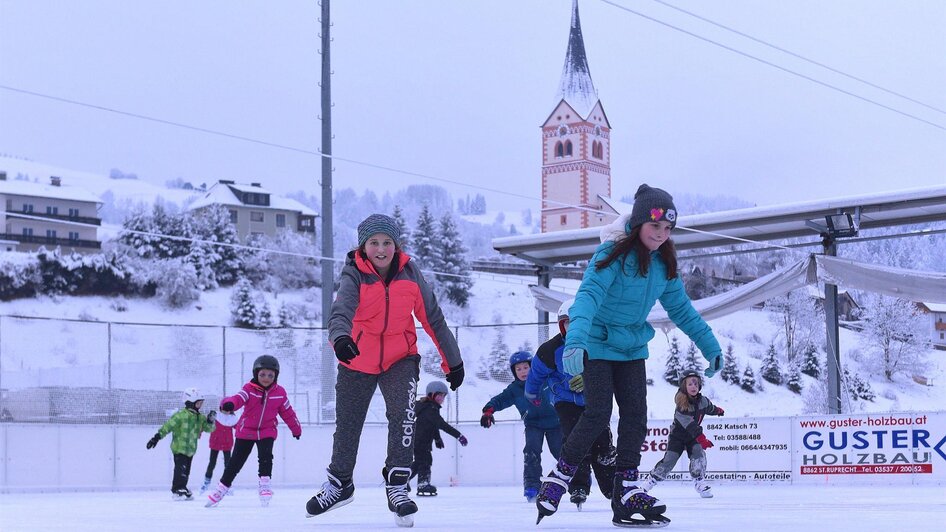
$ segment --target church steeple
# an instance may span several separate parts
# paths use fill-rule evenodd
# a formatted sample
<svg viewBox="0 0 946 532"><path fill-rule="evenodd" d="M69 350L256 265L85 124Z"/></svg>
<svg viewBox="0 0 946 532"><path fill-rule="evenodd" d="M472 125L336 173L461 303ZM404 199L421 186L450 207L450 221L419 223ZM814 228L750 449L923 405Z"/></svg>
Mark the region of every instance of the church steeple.
<svg viewBox="0 0 946 532"><path fill-rule="evenodd" d="M598 101L598 96L591 77L583 41L578 8L577 0L573 0L571 25L567 50L556 101L565 100L583 119L587 117Z"/></svg>

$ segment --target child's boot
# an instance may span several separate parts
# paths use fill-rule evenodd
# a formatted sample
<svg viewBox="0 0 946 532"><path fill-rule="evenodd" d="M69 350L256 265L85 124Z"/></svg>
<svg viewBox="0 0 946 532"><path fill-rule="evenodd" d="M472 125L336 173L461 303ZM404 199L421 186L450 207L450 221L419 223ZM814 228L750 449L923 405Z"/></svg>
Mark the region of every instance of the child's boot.
<svg viewBox="0 0 946 532"><path fill-rule="evenodd" d="M228 494L229 487L220 482L216 488L208 494L208 501L205 505L205 507L216 507L222 499L222 498Z"/></svg>
<svg viewBox="0 0 946 532"><path fill-rule="evenodd" d="M273 494L271 487L271 477L267 476L259 476L259 495L260 501L262 506L266 507L268 506Z"/></svg>
<svg viewBox="0 0 946 532"><path fill-rule="evenodd" d="M534 503L538 495L539 490L536 488L531 487L525 488L523 494L526 499L528 503Z"/></svg>
<svg viewBox="0 0 946 532"><path fill-rule="evenodd" d="M204 481L199 491L200 495L204 493L209 489L211 481L212 481L211 477L205 477Z"/></svg>
<svg viewBox="0 0 946 532"><path fill-rule="evenodd" d="M657 485L660 480L658 479L651 473L646 480L642 482L640 487L646 492L650 491Z"/></svg>
<svg viewBox="0 0 946 532"><path fill-rule="evenodd" d="M694 482L694 487L698 494L703 498L712 498L713 494L709 485L702 479L695 479Z"/></svg>
<svg viewBox="0 0 946 532"><path fill-rule="evenodd" d="M417 512L418 508L415 502L411 500L407 493L406 486L411 475L410 468L394 467L389 470L385 467L382 471L386 483L385 488L387 496L389 510L396 514L395 520L397 525L401 527L413 527L414 521L413 514Z"/></svg>
<svg viewBox="0 0 946 532"><path fill-rule="evenodd" d="M186 488L177 489L172 491L172 500L179 501L192 500L193 498L192 493Z"/></svg>
<svg viewBox="0 0 946 532"><path fill-rule="evenodd" d="M437 488L430 483L430 474L422 475L424 474L418 476L417 496L437 496Z"/></svg>
<svg viewBox="0 0 946 532"><path fill-rule="evenodd" d="M329 471L328 479L322 486L321 490L307 502L306 509L307 513L307 517L312 517L348 504L352 502L354 489L351 479L343 481L338 478Z"/></svg>
<svg viewBox="0 0 946 532"><path fill-rule="evenodd" d="M612 523L616 526L621 527L656 526L666 526L671 521L662 515L666 510L666 505L657 499L647 494L639 485L637 469L616 470L611 502L613 513ZM642 516L634 519L634 514Z"/></svg>
<svg viewBox="0 0 946 532"><path fill-rule="evenodd" d="M588 495L588 490L581 488L576 488L570 492L570 502L576 505L578 510L581 511L583 505L587 499Z"/></svg>
<svg viewBox="0 0 946 532"><path fill-rule="evenodd" d="M567 490L568 485L577 470L577 466L566 463L563 458L560 458L555 468L551 471L547 477L541 477L542 483L536 501L538 512L537 524L546 516L554 514L556 512L561 499Z"/></svg>

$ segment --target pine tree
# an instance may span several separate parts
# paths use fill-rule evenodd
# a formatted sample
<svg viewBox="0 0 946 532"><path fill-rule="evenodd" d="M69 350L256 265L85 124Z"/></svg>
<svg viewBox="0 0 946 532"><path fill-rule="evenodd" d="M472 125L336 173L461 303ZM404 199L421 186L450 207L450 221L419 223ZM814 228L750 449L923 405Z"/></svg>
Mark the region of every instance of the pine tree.
<svg viewBox="0 0 946 532"><path fill-rule="evenodd" d="M703 371L703 364L697 350L695 343L691 342L690 343L687 349L685 364L685 370L692 370L700 372Z"/></svg>
<svg viewBox="0 0 946 532"><path fill-rule="evenodd" d="M801 394L803 386L800 365L797 363L790 363L789 374L787 381L787 385L788 389L797 394Z"/></svg>
<svg viewBox="0 0 946 532"><path fill-rule="evenodd" d="M777 355L775 347L773 342L770 346L762 362L761 367L762 378L767 381L777 385L782 383L783 379L777 358Z"/></svg>
<svg viewBox="0 0 946 532"><path fill-rule="evenodd" d="M400 236L399 243L400 249L410 255L410 247L411 233L409 227L408 227L402 210L399 205L395 205L393 210L392 217L400 232Z"/></svg>
<svg viewBox="0 0 946 532"><path fill-rule="evenodd" d="M447 211L441 219L438 244L441 261L439 271L443 273L437 275L442 292L451 301L461 307L466 307L470 297L472 288L474 283L471 277L472 268L466 258L467 250L463 244L451 213Z"/></svg>
<svg viewBox="0 0 946 532"><path fill-rule="evenodd" d="M496 337L492 345L491 350L488 356L488 371L490 378L497 381L507 383L512 382L512 376L508 361L510 353L508 345L505 342L505 329L501 327L496 327Z"/></svg>
<svg viewBox="0 0 946 532"><path fill-rule="evenodd" d="M738 385L740 382L737 365L732 344L728 344L724 358L724 365L721 373L721 377L724 382L728 382L732 384Z"/></svg>
<svg viewBox="0 0 946 532"><path fill-rule="evenodd" d="M753 371L751 366L747 365L741 379L741 388L746 391L751 393L755 393L756 382Z"/></svg>
<svg viewBox="0 0 946 532"><path fill-rule="evenodd" d="M423 270L428 270L439 271L440 263L440 258L437 247L434 242L436 235L435 221L429 209L429 205L425 202L418 217L412 240L412 256Z"/></svg>
<svg viewBox="0 0 946 532"><path fill-rule="evenodd" d="M234 323L237 327L250 328L257 328L261 315L261 311L258 307L257 300L253 293L251 282L245 278L237 282L231 297L231 313Z"/></svg>
<svg viewBox="0 0 946 532"><path fill-rule="evenodd" d="M679 385L681 375L684 371L683 362L681 359L677 336L672 336L671 342L666 361L665 370L663 377L665 381L675 386Z"/></svg>
<svg viewBox="0 0 946 532"><path fill-rule="evenodd" d="M806 346L803 357L801 372L814 378L819 378L821 374L821 369L818 355L818 351L814 344L810 343Z"/></svg>

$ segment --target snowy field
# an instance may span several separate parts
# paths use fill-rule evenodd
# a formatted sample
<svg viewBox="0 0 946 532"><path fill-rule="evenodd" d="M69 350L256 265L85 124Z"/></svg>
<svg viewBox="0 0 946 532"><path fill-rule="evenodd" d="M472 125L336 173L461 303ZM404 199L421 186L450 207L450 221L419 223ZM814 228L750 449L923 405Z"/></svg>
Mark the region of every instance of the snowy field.
<svg viewBox="0 0 946 532"><path fill-rule="evenodd" d="M34 494L0 494L0 529L6 532L57 530L83 531L254 530L360 530L397 529L387 509L383 489L378 486L358 487L352 504L315 518L305 518L304 504L316 489L282 489L277 489L269 508L260 508L255 492L245 489L223 500L218 508L204 509L202 496L188 502L173 502L165 491ZM716 484L714 499L700 499L688 483L666 483L653 492L668 505L669 530L682 531L731 530L743 532L759 530L772 531L823 530L856 532L941 529L946 518L946 490L942 487L864 487L818 487L778 484ZM595 491L580 513L566 501L560 511L535 526L536 508L521 497L521 488L505 487L441 487L439 497L418 499L420 510L416 515L415 530L563 530L612 529L609 503Z"/></svg>

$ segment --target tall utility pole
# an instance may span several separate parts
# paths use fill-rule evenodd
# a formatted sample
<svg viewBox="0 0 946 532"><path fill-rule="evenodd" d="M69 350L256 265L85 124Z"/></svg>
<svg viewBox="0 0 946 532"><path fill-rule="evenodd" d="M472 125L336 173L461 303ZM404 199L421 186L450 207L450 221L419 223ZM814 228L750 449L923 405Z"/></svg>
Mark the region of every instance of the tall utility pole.
<svg viewBox="0 0 946 532"><path fill-rule="evenodd" d="M824 308L826 320L827 348L827 406L829 414L838 414L842 413L841 396L841 378L839 340L839 321L837 311L837 299L838 289L837 285L825 282L825 293ZM824 256L837 256L837 244L833 236L826 233L823 237Z"/></svg>
<svg viewBox="0 0 946 532"><path fill-rule="evenodd" d="M334 265L333 226L332 205L333 201L332 182L333 160L329 157L332 153L331 91L330 32L330 0L321 0L321 85L322 162L321 169L322 211L322 257L321 261L322 301L322 324L325 329L322 353L322 392L319 406L322 420L334 420L334 408L325 408L324 405L334 404L334 392L335 358L332 346L328 339L327 329L333 298L334 276Z"/></svg>

